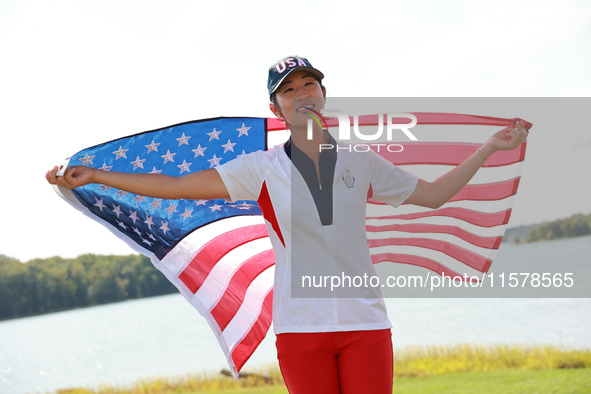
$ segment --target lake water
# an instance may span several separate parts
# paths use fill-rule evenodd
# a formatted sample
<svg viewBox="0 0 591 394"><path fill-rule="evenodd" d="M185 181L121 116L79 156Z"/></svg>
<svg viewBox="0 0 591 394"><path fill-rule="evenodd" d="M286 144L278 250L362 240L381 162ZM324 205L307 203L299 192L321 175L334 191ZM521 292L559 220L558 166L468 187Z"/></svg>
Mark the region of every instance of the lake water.
<svg viewBox="0 0 591 394"><path fill-rule="evenodd" d="M142 378L160 376L177 376L195 372L209 372L227 368L227 364L214 336L206 323L181 295L176 294L0 322L0 393L34 393L78 386L94 387L102 383L125 384ZM390 317L393 323L393 342L396 350L413 345L433 345L463 343L490 344L498 343L535 344L552 344L566 347L591 349L591 298L565 299L556 298L534 299L446 298L442 299L386 299ZM524 245L503 245L496 259L507 261L534 258L538 264L542 258L555 265L563 256L589 261L591 254L591 236L574 239ZM274 334L270 334L248 362L245 369L276 362Z"/></svg>

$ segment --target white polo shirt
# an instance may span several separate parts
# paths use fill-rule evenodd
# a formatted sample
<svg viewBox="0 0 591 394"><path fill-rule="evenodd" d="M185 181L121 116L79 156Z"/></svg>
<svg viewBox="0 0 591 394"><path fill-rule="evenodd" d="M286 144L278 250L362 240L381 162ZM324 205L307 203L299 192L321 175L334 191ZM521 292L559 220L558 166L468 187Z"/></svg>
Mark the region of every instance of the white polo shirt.
<svg viewBox="0 0 591 394"><path fill-rule="evenodd" d="M385 329L391 327L379 287L355 287L355 277L370 277L375 274L368 247L365 225L366 201L370 192L372 198L396 206L404 202L414 191L419 178L398 168L372 151L362 152L348 151L345 144L339 143L339 151L323 151L320 162L321 179L317 177L311 161L294 163L286 151L286 144L276 146L271 150L251 153L216 167L229 193L231 200L257 200L264 215L276 258L273 303L273 321L276 334L292 332L323 332ZM341 287L330 289L337 282L331 276L338 276L342 282ZM347 276L354 282L347 288Z"/></svg>

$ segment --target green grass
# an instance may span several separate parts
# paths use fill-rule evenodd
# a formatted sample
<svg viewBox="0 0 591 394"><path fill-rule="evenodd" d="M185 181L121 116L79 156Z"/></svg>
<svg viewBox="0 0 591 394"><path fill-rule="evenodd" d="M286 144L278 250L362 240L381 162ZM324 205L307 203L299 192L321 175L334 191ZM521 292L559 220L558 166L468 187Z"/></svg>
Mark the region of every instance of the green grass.
<svg viewBox="0 0 591 394"><path fill-rule="evenodd" d="M506 345L479 346L475 345L454 345L404 348L395 352L394 385L394 393L433 393L437 392L456 393L499 393L503 392L544 393L576 393L591 392L591 350L571 350L550 346L531 346L527 347ZM257 393L266 394L287 393L280 373L276 365L264 368L258 368L251 376L234 381L230 378L215 374L197 374L174 378L157 378L140 381L124 387L102 386L96 389L80 388L57 391L61 394L134 394L211 393L242 394Z"/></svg>
<svg viewBox="0 0 591 394"><path fill-rule="evenodd" d="M412 377L463 372L473 372L507 370L513 369L526 370L543 370L581 368L591 368L591 351L585 350L567 350L552 346L531 346L527 347L507 345L496 345L486 346L466 344L461 345L417 347L407 348L395 352L395 364L394 371L395 377Z"/></svg>
<svg viewBox="0 0 591 394"><path fill-rule="evenodd" d="M397 394L462 393L502 394L509 393L589 393L591 389L591 369L564 369L562 370L525 371L508 370L504 371L480 372L469 373L469 372L418 377L395 378L394 387L393 393ZM287 389L282 385L267 386L214 391L219 394L288 394ZM199 394L211 393L213 391L188 391L170 391L166 393Z"/></svg>
<svg viewBox="0 0 591 394"><path fill-rule="evenodd" d="M485 393L489 394L500 393L589 393L591 389L591 369L570 369L564 370L522 371L514 370L483 372L468 372L439 375L425 376L418 378L399 378L394 381L394 393L398 394L449 393Z"/></svg>

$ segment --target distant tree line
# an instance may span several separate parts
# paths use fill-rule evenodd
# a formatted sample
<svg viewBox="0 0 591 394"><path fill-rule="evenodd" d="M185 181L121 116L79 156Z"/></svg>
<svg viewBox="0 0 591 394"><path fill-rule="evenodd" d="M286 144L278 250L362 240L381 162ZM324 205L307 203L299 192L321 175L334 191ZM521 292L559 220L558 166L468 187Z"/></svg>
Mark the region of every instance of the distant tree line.
<svg viewBox="0 0 591 394"><path fill-rule="evenodd" d="M591 215L586 215L578 214L569 218L557 220L550 222L544 223L535 228L531 231L527 242L535 242L545 240L549 240L582 236L591 234Z"/></svg>
<svg viewBox="0 0 591 394"><path fill-rule="evenodd" d="M73 259L65 259L58 257L38 259L23 263L15 259L0 255L0 319L5 319L58 311L62 310L172 293L178 290L152 265L149 259L141 255L113 256L86 254Z"/></svg>
<svg viewBox="0 0 591 394"><path fill-rule="evenodd" d="M568 218L537 224L521 226L507 229L505 236L502 241L515 243L534 242L583 236L591 234L591 215L576 214Z"/></svg>

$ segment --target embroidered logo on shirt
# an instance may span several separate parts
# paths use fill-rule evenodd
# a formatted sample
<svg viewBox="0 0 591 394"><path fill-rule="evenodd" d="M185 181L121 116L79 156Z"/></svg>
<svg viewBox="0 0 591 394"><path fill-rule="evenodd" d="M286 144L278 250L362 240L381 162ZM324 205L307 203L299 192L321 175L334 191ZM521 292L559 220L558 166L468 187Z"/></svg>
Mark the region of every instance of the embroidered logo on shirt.
<svg viewBox="0 0 591 394"><path fill-rule="evenodd" d="M346 169L344 175L343 173L342 179L345 184L347 187L348 188L354 188L355 178L350 172L350 170Z"/></svg>

